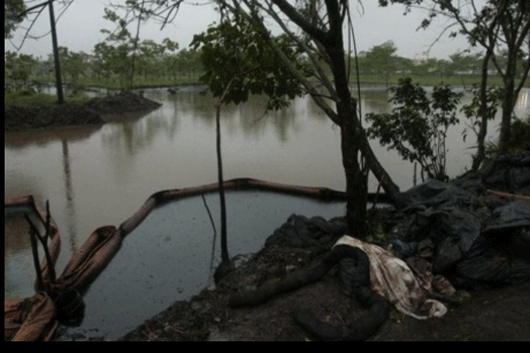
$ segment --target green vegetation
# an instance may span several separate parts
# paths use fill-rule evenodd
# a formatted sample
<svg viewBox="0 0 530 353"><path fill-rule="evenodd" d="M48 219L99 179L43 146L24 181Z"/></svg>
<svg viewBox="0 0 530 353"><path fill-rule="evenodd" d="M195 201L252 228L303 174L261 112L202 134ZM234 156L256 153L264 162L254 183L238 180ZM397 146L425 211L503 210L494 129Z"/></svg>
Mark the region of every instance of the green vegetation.
<svg viewBox="0 0 530 353"><path fill-rule="evenodd" d="M32 107L45 106L57 103L57 99L56 95L54 95L43 93L36 93L32 91L28 90L20 91L5 92L4 100L5 106L19 106ZM89 100L88 96L83 95L75 95L77 96L67 97L65 102L76 103L83 103Z"/></svg>
<svg viewBox="0 0 530 353"><path fill-rule="evenodd" d="M372 123L367 132L369 137L378 138L383 146L388 145L390 149L395 149L403 158L412 162L417 162L421 167L421 173L422 181L425 181L424 173L430 178L446 181L448 177L446 173L446 136L449 126L454 125L460 121L455 117L462 93L456 93L447 85L435 86L431 97L427 96L426 92L419 84L413 84L411 78L400 79L399 86L391 88L393 95L391 100L396 106L390 114L378 114L370 113L366 115L366 119Z"/></svg>
<svg viewBox="0 0 530 353"><path fill-rule="evenodd" d="M288 106L290 101L304 92L299 82L290 71L282 65L276 53L258 31L240 16L234 16L233 20L224 22L216 26L210 26L206 33L195 35L191 45L196 51L201 53L202 64L206 73L201 77L201 81L207 83L215 97L223 97L223 104L245 102L251 94L267 96L269 100L267 108L273 110ZM289 39L285 34L277 37L271 37L275 44L284 54L297 70L308 72L306 61L300 59L302 52L293 48Z"/></svg>
<svg viewBox="0 0 530 353"><path fill-rule="evenodd" d="M23 0L4 0L4 34L5 38L10 38L12 32L16 29L18 25L25 17L19 16L26 8Z"/></svg>
<svg viewBox="0 0 530 353"><path fill-rule="evenodd" d="M481 60L480 69L481 80L476 93L477 104L476 119L479 123L479 128L477 134L477 153L473 156L472 171L478 170L485 157L485 142L492 103L488 90L491 71L502 77L501 94L496 98L501 108L501 120L498 143L500 153L507 153L512 129L513 110L518 96L530 72L529 48L530 14L530 2L526 1L500 0L485 0L478 9L474 1L438 0L379 0L381 6L386 6L390 3L397 3L405 5L406 11L418 7L425 11L425 17L420 26L423 30L429 27L434 17L442 17L448 21L444 31L449 30L449 37L464 36L473 48L479 48L483 51L483 55L477 54L477 59ZM451 69L451 64L445 67Z"/></svg>
<svg viewBox="0 0 530 353"><path fill-rule="evenodd" d="M432 58L423 63L409 59L392 55L390 50L380 50L379 46L375 46L369 51L358 56L360 71L359 83L370 84L397 85L402 77L411 77L413 81L423 86L434 86L444 84L469 88L480 83L480 57L458 53L451 56L452 62ZM176 52L176 43L165 40L160 44L147 39L138 43L135 70L130 88L166 87L184 84L200 83L200 79L205 73L201 59L201 49L184 49ZM92 54L71 51L63 46L59 50L64 85L75 91L85 87L95 87L113 90L122 90L126 88L125 76L129 66L124 66L128 61L123 59L129 57L132 53L119 55L115 47L104 42L95 46ZM5 85L9 90L16 91L37 87L41 85L54 85L53 58L51 54L45 59L37 58L29 55L10 52L4 54L5 62ZM497 75L489 75L488 86L503 86L502 77ZM446 69L449 64L467 68L465 72ZM349 79L352 83L358 79L350 72ZM355 65L355 60L351 57L350 66ZM381 46L394 45L388 42ZM527 81L524 87L530 87Z"/></svg>
<svg viewBox="0 0 530 353"><path fill-rule="evenodd" d="M524 119L520 119L516 117L513 118L510 137L507 143L507 154L513 155L517 155L530 148L530 114ZM499 145L498 141L496 142L491 142L487 143L486 148L486 158L492 158L500 152Z"/></svg>
<svg viewBox="0 0 530 353"><path fill-rule="evenodd" d="M517 154L521 152L526 149L530 148L530 114L524 119L519 119L515 117L512 123L512 131L509 138L508 143L508 152L512 154Z"/></svg>
<svg viewBox="0 0 530 353"><path fill-rule="evenodd" d="M416 83L422 86L434 86L442 84L446 84L452 86L462 86L465 88L469 88L480 83L480 76L467 74L465 75L457 75L446 77L434 74L413 75L405 75L411 78ZM373 84L393 86L398 84L400 79L406 77L400 73L393 73L384 78L380 75L374 74L361 74L358 81L362 84ZM502 83L502 78L498 76L491 76L489 83L492 86L500 86ZM525 87L530 87L530 83L526 82ZM353 78L349 81L355 82Z"/></svg>
<svg viewBox="0 0 530 353"><path fill-rule="evenodd" d="M127 62L109 46L97 45L97 49L93 55L82 52L73 52L64 47L59 47L63 80L64 85L73 89L85 87L99 87L114 90L125 90L124 69L123 64ZM167 53L161 49L156 53L144 54L138 58L131 88L170 86L187 83L197 83L203 72L198 52L191 50L182 50L177 53ZM54 80L53 63L53 56L49 55L45 60L28 55L9 52L5 52L5 86L10 90L22 90L37 87L44 84L53 85ZM150 40L140 45L153 45Z"/></svg>
<svg viewBox="0 0 530 353"><path fill-rule="evenodd" d="M399 84L399 78L410 77L415 82L423 86L435 86L443 83L448 85L469 87L480 84L482 77L483 53L472 54L459 52L449 55L449 60L425 57L414 59L396 56L397 48L391 40L382 44L373 46L370 50L361 53L356 57L351 58L350 67L359 66L360 82L367 83L393 85ZM487 67L488 73L488 86L504 86L503 77L497 72L494 64L489 62ZM516 64L521 69L515 77L516 84L526 78L524 69L526 62L521 56ZM507 52L502 51L496 63L502 63L506 61ZM350 80L355 79L350 72ZM529 86L527 81L525 87Z"/></svg>

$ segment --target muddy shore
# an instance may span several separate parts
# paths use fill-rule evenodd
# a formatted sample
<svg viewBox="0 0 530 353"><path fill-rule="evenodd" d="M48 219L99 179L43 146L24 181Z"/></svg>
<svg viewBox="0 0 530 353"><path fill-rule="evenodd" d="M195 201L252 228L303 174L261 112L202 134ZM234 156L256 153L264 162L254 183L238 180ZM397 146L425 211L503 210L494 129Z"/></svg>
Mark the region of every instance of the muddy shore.
<svg viewBox="0 0 530 353"><path fill-rule="evenodd" d="M322 320L337 326L344 326L360 317L364 311L355 300L347 297L342 291L336 276L332 272L321 281L291 293L280 296L263 305L254 308L232 309L226 306L229 295L244 283L257 281L283 266L290 268L306 261L309 254L286 249L280 252L276 249L274 253L275 260L260 259L241 270L216 289L206 289L189 302L178 302L122 337L121 341L310 341L314 339L294 323L291 312L296 309L309 309ZM393 309L390 318L369 341L526 341L530 339L530 282L520 284L497 288L487 287L477 287L461 293L464 299L462 305L450 306L447 314L438 319L418 320L404 315Z"/></svg>
<svg viewBox="0 0 530 353"><path fill-rule="evenodd" d="M6 132L11 131L46 128L51 127L70 127L92 125L101 125L109 121L113 116L126 114L129 113L148 112L158 108L162 105L157 102L147 99L138 94L121 92L114 94L92 98L84 104L74 103L52 104L47 106L35 107L5 106L5 113L4 124Z"/></svg>

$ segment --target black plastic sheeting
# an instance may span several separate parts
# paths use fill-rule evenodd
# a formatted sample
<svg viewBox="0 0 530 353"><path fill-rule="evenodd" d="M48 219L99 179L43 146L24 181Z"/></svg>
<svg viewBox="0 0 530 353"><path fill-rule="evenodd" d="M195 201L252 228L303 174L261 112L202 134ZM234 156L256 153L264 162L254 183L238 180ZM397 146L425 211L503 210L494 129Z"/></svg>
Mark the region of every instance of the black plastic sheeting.
<svg viewBox="0 0 530 353"><path fill-rule="evenodd" d="M431 180L398 195L399 208L394 211L390 221L391 229L383 246L392 246L397 256L403 259L414 256L420 256L431 261L433 274L441 274L450 280L456 288L478 283L508 284L519 283L530 279L530 202L499 197L487 192L491 190L530 195L530 151L518 157L502 156L493 161L488 169L479 173L470 173L449 183ZM346 224L343 218L337 218L327 221L320 217L308 217L293 215L267 239L265 246L276 244L282 246L304 247L311 246L328 247L346 232Z"/></svg>
<svg viewBox="0 0 530 353"><path fill-rule="evenodd" d="M530 151L520 156L516 157L504 156L496 158L487 169L480 173L470 173L449 183L432 180L399 194L398 199L403 206L393 217L395 225L389 235L389 240L401 258L405 258L417 254L432 254L433 273L446 275L456 287L479 282L510 283L518 283L530 279L530 202L513 199L500 198L487 191L491 190L530 195Z"/></svg>
<svg viewBox="0 0 530 353"><path fill-rule="evenodd" d="M289 246L298 248L315 247L319 247L331 249L334 243L346 232L347 228L346 220L342 217L334 218L328 221L318 215L310 218L300 215L292 214L280 228L276 229L272 235L267 238L264 246L267 247L274 244L282 247Z"/></svg>

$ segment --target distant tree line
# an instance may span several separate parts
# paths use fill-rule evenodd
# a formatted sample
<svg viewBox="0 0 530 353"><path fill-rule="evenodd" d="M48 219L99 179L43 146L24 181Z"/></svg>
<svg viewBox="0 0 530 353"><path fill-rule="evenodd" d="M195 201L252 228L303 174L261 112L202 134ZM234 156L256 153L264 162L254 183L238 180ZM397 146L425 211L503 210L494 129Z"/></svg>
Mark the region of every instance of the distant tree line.
<svg viewBox="0 0 530 353"><path fill-rule="evenodd" d="M393 76L427 76L444 78L474 76L480 76L483 55L479 53L471 53L457 52L444 59L422 57L408 58L396 55L397 48L391 40L379 45L375 45L369 51L360 52L357 58L351 57L351 65L358 64L359 72L362 76L372 76L379 77L388 83ZM133 50L133 45L130 38L125 39L110 35L111 40L97 43L91 53L70 51L66 46L59 49L64 83L76 89L81 85L90 85L125 89L131 73ZM205 72L200 57L200 49L186 48L178 51L178 44L167 38L160 43L148 39L137 42L133 77L135 86L166 85L176 84L184 80L195 80ZM53 81L53 57L50 53L46 58L8 51L4 54L5 64L5 86L14 89L22 89ZM520 65L525 64L522 58ZM490 69L494 74L494 67Z"/></svg>
<svg viewBox="0 0 530 353"><path fill-rule="evenodd" d="M131 72L132 58L131 48L126 45L112 45L106 42L101 42L96 45L91 53L79 52L72 51L65 47L59 48L63 80L65 84L75 88L81 85L90 85L125 89ZM144 40L138 44L133 77L135 86L146 86L159 83L169 85L176 83L183 78L194 78L203 72L198 52L191 49L176 50L177 44L165 39L163 43L157 43L151 40ZM5 78L5 87L12 89L25 89L48 83L53 81L53 56L50 54L45 58L9 51L4 54Z"/></svg>
<svg viewBox="0 0 530 353"><path fill-rule="evenodd" d="M428 55L421 55L416 58L408 58L395 55L398 49L395 45L393 41L388 41L382 44L373 46L370 50L358 53L357 59L360 75L372 75L379 76L387 80L393 75L398 75L402 77L409 76L434 76L442 78L446 78L464 76L479 76L481 73L484 54L479 52L475 53L463 52L457 52L449 55L448 59L429 58ZM498 56L501 67L503 62L507 60L508 54L507 50L503 50ZM489 71L492 76L496 75L496 70L492 62L490 63ZM525 58L521 57L518 64L522 69L526 63ZM519 70L520 76L523 74L524 70ZM355 60L354 56L351 60Z"/></svg>
<svg viewBox="0 0 530 353"><path fill-rule="evenodd" d="M74 88L87 84L121 89L126 88L132 63L132 46L130 42L113 43L105 41L95 45L92 53L76 52L60 46L59 51L64 82ZM480 75L481 54L454 53L450 56L450 60L432 58L424 59L413 59L396 56L397 47L390 41L376 46L365 52L361 52L357 58L361 75L373 75L388 80L392 75L407 76L407 75L449 77L464 75ZM178 44L166 38L160 44L150 40L143 40L137 44L133 77L135 86L146 86L158 84L169 85L178 83L183 79L195 79L204 73L199 51L194 48L178 50ZM5 86L14 89L22 89L53 81L53 56L50 54L45 58L9 51L4 53L5 77ZM351 57L352 62L356 59Z"/></svg>

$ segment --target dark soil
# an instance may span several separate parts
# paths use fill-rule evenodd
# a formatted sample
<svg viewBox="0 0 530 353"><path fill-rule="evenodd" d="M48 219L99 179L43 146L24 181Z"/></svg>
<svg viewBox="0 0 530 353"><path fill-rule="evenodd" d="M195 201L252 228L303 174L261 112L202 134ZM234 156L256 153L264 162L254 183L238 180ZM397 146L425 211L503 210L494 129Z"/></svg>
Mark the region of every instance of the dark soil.
<svg viewBox="0 0 530 353"><path fill-rule="evenodd" d="M161 104L132 93L123 93L92 98L84 104L71 103L55 104L38 107L5 106L5 131L9 131L46 128L51 127L73 126L100 125L110 121L109 117L118 117L128 113L145 113L153 110L161 106Z"/></svg>
<svg viewBox="0 0 530 353"><path fill-rule="evenodd" d="M322 320L335 325L346 325L362 315L364 310L355 300L344 294L337 276L332 271L320 281L289 293L281 295L262 305L252 308L234 309L227 306L228 297L236 291L255 288L265 282L281 279L286 273L308 265L312 261L318 260L324 253L319 248L305 249L273 246L265 248L222 280L216 288L206 289L189 301L176 303L120 339L124 341L160 341L171 340L194 341L208 340L213 341L305 341L314 339L294 323L292 316L294 309L309 309ZM525 283L496 288L482 286L458 292L463 302L459 305L447 305L449 310L445 316L439 319L419 320L406 316L393 309L389 318L376 335L368 339L375 341L435 341L530 340L530 281Z"/></svg>

